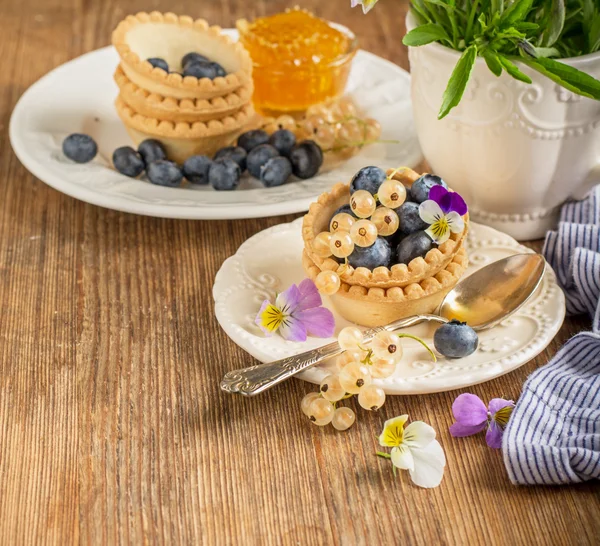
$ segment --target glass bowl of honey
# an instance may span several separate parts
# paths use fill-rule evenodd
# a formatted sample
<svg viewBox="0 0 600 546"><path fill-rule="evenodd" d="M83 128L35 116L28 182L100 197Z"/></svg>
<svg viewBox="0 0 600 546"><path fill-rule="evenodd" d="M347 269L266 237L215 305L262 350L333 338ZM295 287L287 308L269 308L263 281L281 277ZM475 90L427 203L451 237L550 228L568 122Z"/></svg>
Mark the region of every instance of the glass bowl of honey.
<svg viewBox="0 0 600 546"><path fill-rule="evenodd" d="M256 109L265 115L272 116L284 113L294 116L301 115L311 106L336 99L343 94L358 45L355 35L344 26L321 19L305 10L294 8L275 15L259 18L251 22L241 20L237 22L240 40L252 57L254 89L253 101Z"/></svg>

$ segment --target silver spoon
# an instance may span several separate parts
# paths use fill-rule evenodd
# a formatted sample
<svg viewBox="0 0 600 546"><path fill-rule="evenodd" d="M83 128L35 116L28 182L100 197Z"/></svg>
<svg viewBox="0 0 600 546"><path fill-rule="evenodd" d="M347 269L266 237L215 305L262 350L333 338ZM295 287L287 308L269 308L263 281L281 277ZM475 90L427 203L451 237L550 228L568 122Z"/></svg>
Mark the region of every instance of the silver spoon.
<svg viewBox="0 0 600 546"><path fill-rule="evenodd" d="M379 332L384 330L393 331L425 321L445 323L453 319L457 319L468 324L477 331L492 328L522 307L538 288L543 277L546 263L541 254L518 254L494 262L478 270L458 283L446 296L441 304L437 315L419 315L398 320L385 326L373 328L364 332L364 342L368 342ZM339 343L335 342L319 348L277 361L228 372L221 382L221 389L227 392L251 396L258 394L326 359L336 356L342 352Z"/></svg>

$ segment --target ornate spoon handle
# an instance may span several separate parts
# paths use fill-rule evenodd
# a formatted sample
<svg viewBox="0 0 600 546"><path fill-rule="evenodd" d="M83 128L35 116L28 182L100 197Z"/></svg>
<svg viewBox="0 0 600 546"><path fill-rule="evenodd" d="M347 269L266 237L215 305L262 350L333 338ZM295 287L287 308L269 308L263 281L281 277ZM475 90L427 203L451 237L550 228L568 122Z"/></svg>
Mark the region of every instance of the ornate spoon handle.
<svg viewBox="0 0 600 546"><path fill-rule="evenodd" d="M327 359L340 354L342 350L336 341L325 346L290 357L269 363L256 365L247 368L230 371L224 377L221 383L221 389L230 393L237 393L247 396L253 396L269 389L281 382ZM447 320L437 315L418 315L396 321L386 326L373 328L364 332L364 339L365 343L369 341L379 332L385 330L398 330L425 321L447 322Z"/></svg>

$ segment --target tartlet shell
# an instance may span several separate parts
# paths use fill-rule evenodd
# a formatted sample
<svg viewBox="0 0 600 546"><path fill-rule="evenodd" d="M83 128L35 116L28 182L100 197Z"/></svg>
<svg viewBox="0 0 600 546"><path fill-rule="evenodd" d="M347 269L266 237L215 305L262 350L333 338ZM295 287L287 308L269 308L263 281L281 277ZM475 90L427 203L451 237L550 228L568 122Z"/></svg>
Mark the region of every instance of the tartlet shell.
<svg viewBox="0 0 600 546"><path fill-rule="evenodd" d="M404 287L432 277L447 266L459 250L462 243L468 231L468 214L463 217L465 221L465 229L459 234L452 233L450 239L435 249L431 249L424 257L415 258L408 264L396 264L391 267L379 267L371 270L361 267L352 270L349 274L344 272L344 280L349 285L355 285L381 288ZM321 258L312 251L312 243L316 235L322 231L329 229L329 221L335 210L344 204L348 204L349 196L349 185L340 183L335 185L329 193L322 194L317 201L311 204L308 213L304 216L302 231L305 251L312 261L322 270L343 271L340 264L332 258ZM402 182L408 187L420 176L411 169L403 169L392 177Z"/></svg>
<svg viewBox="0 0 600 546"><path fill-rule="evenodd" d="M178 99L149 92L130 81L124 72L120 64L114 73L114 79L118 86L122 100L135 111L143 116L167 121L180 122L208 121L235 114L250 102L253 90L252 84L245 85L228 94L210 99Z"/></svg>
<svg viewBox="0 0 600 546"><path fill-rule="evenodd" d="M249 54L242 44L221 33L221 27L211 26L203 19L193 19L188 16L179 16L173 13L162 13L154 11L150 13L142 12L128 16L117 25L112 35L112 42L121 59L124 72L132 82L151 93L182 99L187 98L203 98L208 99L227 94L252 82L252 62ZM205 78L200 79L175 73L168 73L161 69L152 67L146 60L141 58L132 48L130 33L142 25L164 25L162 42L168 27L181 27L173 33L173 41L180 40L182 44L186 41L184 33L193 33L197 42L201 42L211 50L210 60L218 62L227 70L234 70L225 76L212 80ZM161 33L154 28L148 41L158 41ZM191 49L184 51L183 46L177 48L179 59ZM158 52L150 56L168 56ZM152 47L148 51L156 51Z"/></svg>

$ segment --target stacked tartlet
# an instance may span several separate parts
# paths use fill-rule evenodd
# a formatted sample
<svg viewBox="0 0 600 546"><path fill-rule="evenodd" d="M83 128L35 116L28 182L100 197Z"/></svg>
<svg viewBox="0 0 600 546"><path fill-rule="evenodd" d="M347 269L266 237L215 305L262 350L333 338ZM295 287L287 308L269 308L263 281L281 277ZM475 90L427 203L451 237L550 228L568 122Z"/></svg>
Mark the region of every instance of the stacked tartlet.
<svg viewBox="0 0 600 546"><path fill-rule="evenodd" d="M365 326L381 326L404 317L434 312L444 297L458 281L468 265L467 255L464 246L468 225L468 213L461 216L465 227L459 232L452 232L445 242L432 245L430 249L404 263L394 259L383 265L372 267L352 267L352 253L345 261L333 256L324 257L318 248L323 242L317 239L330 229L332 219L351 202L351 186L339 183L328 193L322 194L317 202L313 203L304 219L302 232L304 241L304 247L302 259L304 269L308 276L319 284L319 275L323 272L334 272L339 278L339 288L335 288L328 294L338 313L347 320ZM410 169L402 169L397 172L388 172L388 178L402 182L410 196L411 186L421 177Z"/></svg>
<svg viewBox="0 0 600 546"><path fill-rule="evenodd" d="M223 34L218 26L210 26L203 20L167 13L152 12L128 16L114 30L112 40L121 60L114 77L120 91L115 104L119 115L136 145L148 138L159 140L165 148L169 159L180 163L192 155L201 154L212 156L217 150L232 143L253 121L254 113L251 102L253 88L251 59L244 47ZM220 67L220 75L203 77L187 75L181 60L190 53L201 55ZM168 70L149 61L157 58L166 63Z"/></svg>

